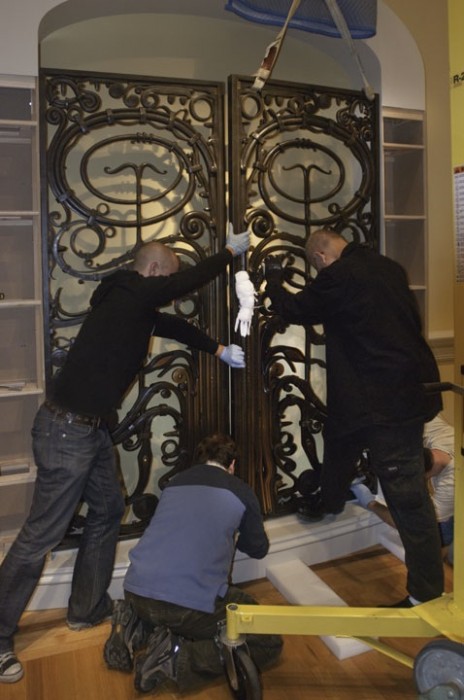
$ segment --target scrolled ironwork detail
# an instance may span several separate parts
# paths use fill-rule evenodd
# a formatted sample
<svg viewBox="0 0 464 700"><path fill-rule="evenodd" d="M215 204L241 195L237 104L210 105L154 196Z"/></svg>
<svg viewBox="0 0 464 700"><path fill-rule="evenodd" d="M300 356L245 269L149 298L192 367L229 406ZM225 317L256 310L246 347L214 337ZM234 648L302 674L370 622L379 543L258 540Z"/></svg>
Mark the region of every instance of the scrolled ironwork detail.
<svg viewBox="0 0 464 700"><path fill-rule="evenodd" d="M323 449L322 430L326 418L324 334L322 327L298 328L287 324L276 315L266 294L263 267L267 255L279 256L285 269L285 287L297 294L314 275L305 258L304 243L311 231L323 226L330 227L354 241L378 245L379 196L376 176L378 164L378 105L356 92L270 81L259 95L252 89L250 80L233 76L229 82L229 107L232 130L230 161L233 165L232 184L235 219L247 221L253 236L254 247L248 258L247 269L259 294L248 346L246 375L233 377L233 404L238 407L233 416L235 430L241 437L248 465L247 480L259 492L264 514L279 515L295 510L301 497L298 475L304 471L314 475L314 484L320 471ZM248 383L253 376L254 397L251 411L243 410L249 396ZM259 435L252 445L246 442L246 434Z"/></svg>
<svg viewBox="0 0 464 700"><path fill-rule="evenodd" d="M148 79L46 70L41 71L41 116L44 126L41 147L48 188L43 199L44 259L47 267L44 277L47 334L46 363L47 384L59 369L87 313L91 295L100 279L129 264L139 246L152 239L174 246L183 266L195 264L223 246L224 227L223 87L217 83ZM161 489L173 474L186 467L197 441L208 431L225 430L228 423L227 409L222 400L224 369L216 360L186 349L163 351L163 347L146 363L114 422L113 438L119 454L123 481L128 456L136 455L138 474L134 488L126 493L126 502L138 512L148 513L140 504L151 501L146 489ZM194 292L172 304L171 311L220 339L227 337L225 284L220 278L200 292ZM123 526L123 535L137 534L147 523L136 520Z"/></svg>

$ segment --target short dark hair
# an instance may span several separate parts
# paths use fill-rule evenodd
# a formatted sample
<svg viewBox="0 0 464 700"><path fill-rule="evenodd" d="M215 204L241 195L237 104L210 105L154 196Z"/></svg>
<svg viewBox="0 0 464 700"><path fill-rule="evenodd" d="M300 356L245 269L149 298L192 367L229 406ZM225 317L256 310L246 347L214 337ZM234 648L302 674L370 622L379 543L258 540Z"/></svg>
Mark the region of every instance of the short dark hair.
<svg viewBox="0 0 464 700"><path fill-rule="evenodd" d="M432 450L428 448L424 448L423 450L424 458L424 470L426 473L430 471L432 469L434 462Z"/></svg>
<svg viewBox="0 0 464 700"><path fill-rule="evenodd" d="M217 433L203 438L198 444L194 453L194 462L198 464L204 464L210 461L215 461L225 467L229 467L233 460L238 459L238 449L236 444L230 436L223 434Z"/></svg>

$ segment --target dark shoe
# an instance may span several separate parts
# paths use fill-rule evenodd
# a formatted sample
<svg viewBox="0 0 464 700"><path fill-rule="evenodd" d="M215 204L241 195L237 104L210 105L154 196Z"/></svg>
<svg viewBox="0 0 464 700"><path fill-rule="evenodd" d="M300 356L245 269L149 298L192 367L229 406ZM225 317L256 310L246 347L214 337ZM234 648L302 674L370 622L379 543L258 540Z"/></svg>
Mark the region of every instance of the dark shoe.
<svg viewBox="0 0 464 700"><path fill-rule="evenodd" d="M14 683L18 681L23 677L24 673L23 667L12 650L7 652L0 652L0 683Z"/></svg>
<svg viewBox="0 0 464 700"><path fill-rule="evenodd" d="M94 621L82 620L73 620L69 618L69 611L66 621L68 628L73 631L80 631L92 628L110 620L112 616L114 608L114 603L108 595L107 607L106 611L99 619Z"/></svg>
<svg viewBox="0 0 464 700"><path fill-rule="evenodd" d="M317 522L318 520L322 520L325 514L322 504L320 491L303 499L297 510L297 514L300 519L310 522Z"/></svg>
<svg viewBox="0 0 464 700"><path fill-rule="evenodd" d="M131 671L133 667L133 660L134 652L143 646L144 642L148 640L148 624L139 618L129 602L122 600L117 600L114 604L114 609L112 617L112 630L110 636L106 642L104 648L103 656L108 668L116 670L127 671Z"/></svg>
<svg viewBox="0 0 464 700"><path fill-rule="evenodd" d="M414 605L411 601L408 595L405 598L398 602L394 604L386 605L380 605L377 607L388 608L410 608L414 607Z"/></svg>
<svg viewBox="0 0 464 700"><path fill-rule="evenodd" d="M68 628L73 631L80 631L94 627L99 625L111 619L111 613L98 620L94 622L82 621L72 621L68 619L66 621Z"/></svg>
<svg viewBox="0 0 464 700"><path fill-rule="evenodd" d="M323 519L325 514L321 502L310 502L306 501L299 506L297 510L297 515L299 519L310 522L315 522L319 521Z"/></svg>
<svg viewBox="0 0 464 700"><path fill-rule="evenodd" d="M180 648L180 638L176 636L166 627L156 626L149 638L146 653L141 654L137 657L136 662L134 685L137 690L143 692L153 691L165 681L168 679L176 680L176 664L177 658Z"/></svg>

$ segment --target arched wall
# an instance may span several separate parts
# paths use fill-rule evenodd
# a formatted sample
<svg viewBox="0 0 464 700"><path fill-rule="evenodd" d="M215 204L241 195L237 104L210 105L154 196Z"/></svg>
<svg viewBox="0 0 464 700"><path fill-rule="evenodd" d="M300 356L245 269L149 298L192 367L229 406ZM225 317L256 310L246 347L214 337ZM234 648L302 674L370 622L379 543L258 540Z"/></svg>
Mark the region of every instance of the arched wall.
<svg viewBox="0 0 464 700"><path fill-rule="evenodd" d="M44 66L129 73L162 77L186 78L225 81L230 73L249 75L258 69L267 46L275 37L276 29L248 22L230 21L228 15L223 18L167 13L140 13L83 20L52 33L43 39L41 45L41 62ZM309 42L305 33L292 33L287 36L274 73L274 78L299 82L334 85L362 89L362 83L355 64L343 42L317 37ZM380 67L373 51L364 45L364 53L369 67L370 77L375 87L380 90Z"/></svg>
<svg viewBox="0 0 464 700"><path fill-rule="evenodd" d="M246 57L260 58L266 45L275 35L276 29L247 22L224 10L222 3L212 0L137 0L130 3L125 0L101 0L97 3L87 0L69 0L61 3L54 0L37 0L33 5L27 0L17 0L13 3L1 0L5 8L0 29L0 73L6 75L37 75L39 62L36 41L42 41L58 30L67 27L66 34L72 35L74 24L98 18L108 27L109 18L126 15L149 14L154 16L154 24L160 27L162 15L175 19L166 20L168 26L183 16L188 18L184 37L194 38L189 29L200 22L205 26L202 32L196 34L198 47L211 47L209 40L203 45L204 31L213 43L224 37L221 27L225 27L237 40L231 46L231 57L238 58L243 55L239 63L246 64L246 74L257 69L256 62L249 66ZM406 29L384 2L379 0L378 31L374 40L356 42L370 79L377 91L385 91L390 84L402 106L422 106L424 81L421 57ZM309 57L324 54L329 63L335 61L339 68L339 86L347 86L346 74L354 83L349 86L361 88L362 84L346 46L339 40L291 30L288 39L310 47ZM310 80L315 83L312 76L315 72L323 78L327 72L326 68L321 69L321 62L315 60ZM280 58L274 77L289 77L278 74L285 69L285 56ZM298 74L307 75L304 66L305 61L292 65ZM85 48L91 54L96 47L90 36ZM242 39L251 35L254 52L250 54L250 47ZM127 31L125 45L130 47L132 36L133 32ZM409 69L397 71L398 62ZM219 40L220 55L225 56L225 52ZM152 45L155 50L158 39L154 35ZM380 79L379 57L384 75ZM220 30L209 32L209 27L216 27ZM173 43L171 35L162 33L166 37ZM410 71L416 77L410 81ZM390 39L395 36L394 47ZM97 40L103 41L101 33ZM107 30L103 36L110 36ZM124 50L124 44L117 47ZM256 39L262 37L262 43Z"/></svg>

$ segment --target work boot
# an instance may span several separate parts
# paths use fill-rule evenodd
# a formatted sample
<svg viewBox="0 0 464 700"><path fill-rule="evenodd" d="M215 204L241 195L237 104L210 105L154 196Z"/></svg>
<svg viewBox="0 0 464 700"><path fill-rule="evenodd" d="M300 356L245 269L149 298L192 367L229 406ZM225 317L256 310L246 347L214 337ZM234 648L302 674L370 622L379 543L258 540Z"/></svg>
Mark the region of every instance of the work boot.
<svg viewBox="0 0 464 700"><path fill-rule="evenodd" d="M139 618L130 603L124 600L117 600L114 604L114 609L112 617L112 628L110 636L106 642L104 648L103 656L108 668L115 670L127 671L131 671L133 667L133 662L134 652L141 648L148 639L150 625Z"/></svg>
<svg viewBox="0 0 464 700"><path fill-rule="evenodd" d="M325 514L319 491L318 493L314 494L303 499L297 510L297 515L300 520L311 522L316 522L320 521L324 518Z"/></svg>
<svg viewBox="0 0 464 700"><path fill-rule="evenodd" d="M180 649L180 638L172 633L167 627L160 626L156 626L149 638L146 652L139 655L136 660L134 685L138 691L145 692L153 691L168 679L176 680L176 665L177 659Z"/></svg>

